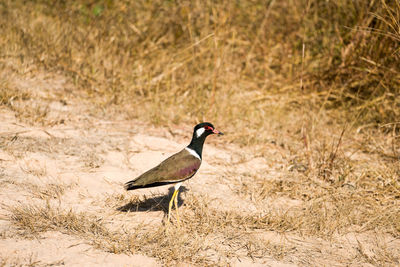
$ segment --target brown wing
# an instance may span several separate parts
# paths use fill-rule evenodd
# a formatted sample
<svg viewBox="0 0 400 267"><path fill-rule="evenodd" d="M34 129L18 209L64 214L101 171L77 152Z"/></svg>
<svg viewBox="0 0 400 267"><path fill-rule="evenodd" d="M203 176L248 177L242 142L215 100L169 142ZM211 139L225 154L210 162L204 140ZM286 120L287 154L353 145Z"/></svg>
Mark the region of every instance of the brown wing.
<svg viewBox="0 0 400 267"><path fill-rule="evenodd" d="M190 178L196 173L199 168L201 164L201 160L197 158L192 155L184 148L183 150L173 155L165 160L155 167L144 173L135 179L125 184L125 189L130 190L140 188L150 187L180 182Z"/></svg>

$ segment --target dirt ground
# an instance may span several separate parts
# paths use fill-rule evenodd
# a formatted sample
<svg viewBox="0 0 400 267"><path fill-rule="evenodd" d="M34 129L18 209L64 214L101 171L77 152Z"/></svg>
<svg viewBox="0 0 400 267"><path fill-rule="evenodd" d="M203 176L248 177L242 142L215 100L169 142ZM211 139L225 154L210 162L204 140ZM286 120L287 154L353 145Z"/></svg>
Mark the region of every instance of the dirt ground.
<svg viewBox="0 0 400 267"><path fill-rule="evenodd" d="M303 202L283 194L272 197L249 194L242 185L251 186L252 177L262 176L266 185L285 178L288 166L284 148L273 143L267 145L269 157L253 156L250 151L233 145L225 146L222 137L210 136L207 141L203 153L203 164L195 177L184 184L179 197L181 224L176 223L174 210L172 222L166 225L166 212L173 187L169 186L125 192L122 185L187 145L192 135L192 125L169 128L158 128L136 120L111 119L94 113L87 103L67 98L62 101L53 95L66 94L68 87L64 80L42 79L15 81L19 86L33 91L37 97L22 105L38 108L46 107L46 124L31 124L23 117L17 117L15 109L3 107L0 112L0 266L160 266L164 265L191 266L217 265L230 266L371 266L382 264L382 258L386 258L389 267L399 260L400 241L391 235L370 231L358 231L333 234L328 239L295 231L277 231L259 226L260 221L270 220L272 226L275 214L290 213L291 209L302 206Z"/></svg>

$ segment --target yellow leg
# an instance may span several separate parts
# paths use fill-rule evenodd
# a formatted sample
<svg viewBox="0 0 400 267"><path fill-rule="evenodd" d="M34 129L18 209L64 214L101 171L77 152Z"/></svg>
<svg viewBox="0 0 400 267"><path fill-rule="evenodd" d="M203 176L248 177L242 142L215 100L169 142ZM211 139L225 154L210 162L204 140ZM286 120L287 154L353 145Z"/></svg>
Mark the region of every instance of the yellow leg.
<svg viewBox="0 0 400 267"><path fill-rule="evenodd" d="M176 197L178 190L175 190L169 203L168 217L168 221L169 223L170 219L172 204L174 203L174 200Z"/></svg>
<svg viewBox="0 0 400 267"><path fill-rule="evenodd" d="M178 197L179 189L175 191L177 192L177 193L175 197L174 202L176 211L178 226L180 223L178 208Z"/></svg>

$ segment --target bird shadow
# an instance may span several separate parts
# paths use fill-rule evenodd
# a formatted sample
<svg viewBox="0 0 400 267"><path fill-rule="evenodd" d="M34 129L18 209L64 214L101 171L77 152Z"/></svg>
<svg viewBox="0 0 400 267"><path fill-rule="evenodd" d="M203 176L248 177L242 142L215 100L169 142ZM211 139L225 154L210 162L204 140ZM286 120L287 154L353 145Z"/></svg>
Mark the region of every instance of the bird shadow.
<svg viewBox="0 0 400 267"><path fill-rule="evenodd" d="M174 192L174 187L169 187L167 195L157 195L150 197L146 197L146 196L142 199L133 200L126 204L122 206L117 208L118 211L125 212L137 212L158 211L162 211L166 214L168 211L170 199L171 199ZM184 202L180 194L189 190L185 186L181 186L178 193L177 197L178 203L178 207L182 206Z"/></svg>

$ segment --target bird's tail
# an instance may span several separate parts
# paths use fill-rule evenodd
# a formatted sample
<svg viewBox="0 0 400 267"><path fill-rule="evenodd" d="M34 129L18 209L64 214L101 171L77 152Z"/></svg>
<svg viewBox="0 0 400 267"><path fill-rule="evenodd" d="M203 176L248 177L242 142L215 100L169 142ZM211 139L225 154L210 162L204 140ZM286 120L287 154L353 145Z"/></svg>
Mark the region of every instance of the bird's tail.
<svg viewBox="0 0 400 267"><path fill-rule="evenodd" d="M135 182L136 182L136 180L132 180L130 181L126 183L125 182L124 188L127 190L133 190L139 188L143 187L142 186L138 186Z"/></svg>
<svg viewBox="0 0 400 267"><path fill-rule="evenodd" d="M172 184L176 183L176 181L168 182L156 182L143 185L144 184L138 184L138 180L136 179L134 180L132 180L126 183L125 182L124 188L127 190L133 190L143 188L147 188L161 186L165 185Z"/></svg>

